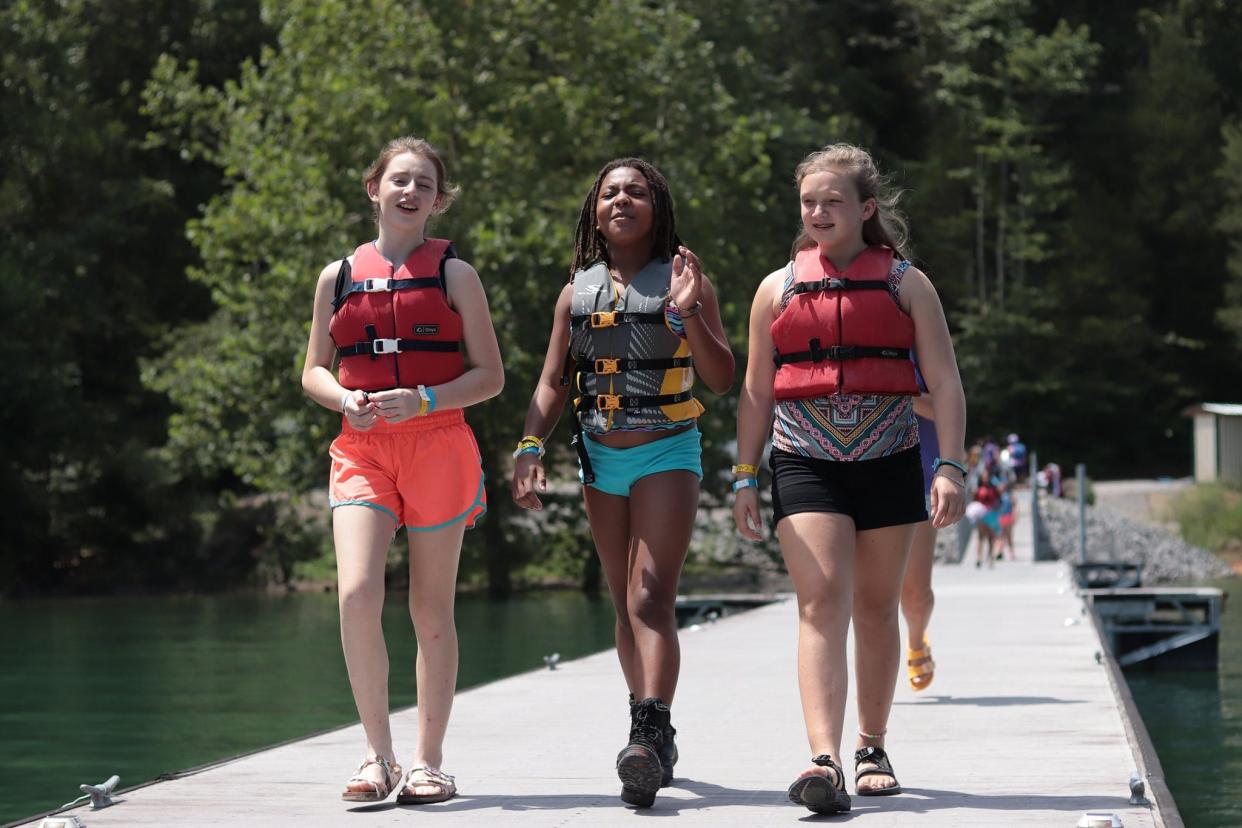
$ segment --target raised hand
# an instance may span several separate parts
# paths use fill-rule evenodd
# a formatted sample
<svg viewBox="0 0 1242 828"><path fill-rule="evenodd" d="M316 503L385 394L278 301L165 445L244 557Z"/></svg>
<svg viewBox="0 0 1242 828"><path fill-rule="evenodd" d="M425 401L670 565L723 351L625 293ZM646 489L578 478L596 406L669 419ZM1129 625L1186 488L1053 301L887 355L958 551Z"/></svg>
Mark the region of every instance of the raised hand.
<svg viewBox="0 0 1242 828"><path fill-rule="evenodd" d="M680 246L678 254L674 256L670 286L670 300L678 308L689 309L699 301L703 282L702 267L696 255L688 247Z"/></svg>

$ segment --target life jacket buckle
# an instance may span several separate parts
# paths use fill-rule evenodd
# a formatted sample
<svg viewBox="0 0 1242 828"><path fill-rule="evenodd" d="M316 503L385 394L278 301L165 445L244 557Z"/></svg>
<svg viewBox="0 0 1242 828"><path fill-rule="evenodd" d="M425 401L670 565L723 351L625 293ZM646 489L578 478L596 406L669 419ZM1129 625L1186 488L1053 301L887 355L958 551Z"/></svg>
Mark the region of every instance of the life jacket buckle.
<svg viewBox="0 0 1242 828"><path fill-rule="evenodd" d="M363 292L369 293L376 292L385 292L390 290L390 279L386 278L368 278L363 281Z"/></svg>
<svg viewBox="0 0 1242 828"><path fill-rule="evenodd" d="M596 409L602 411L614 411L622 408L620 395L604 394L596 395L595 405Z"/></svg>
<svg viewBox="0 0 1242 828"><path fill-rule="evenodd" d="M601 375L613 374L620 373L619 358L597 358L594 362L594 373Z"/></svg>
<svg viewBox="0 0 1242 828"><path fill-rule="evenodd" d="M592 328L612 327L617 325L616 319L617 315L617 311L602 311L598 312L593 312L590 316L590 324Z"/></svg>
<svg viewBox="0 0 1242 828"><path fill-rule="evenodd" d="M399 339L386 339L378 338L371 341L372 349L372 353L378 355L395 353L399 352Z"/></svg>

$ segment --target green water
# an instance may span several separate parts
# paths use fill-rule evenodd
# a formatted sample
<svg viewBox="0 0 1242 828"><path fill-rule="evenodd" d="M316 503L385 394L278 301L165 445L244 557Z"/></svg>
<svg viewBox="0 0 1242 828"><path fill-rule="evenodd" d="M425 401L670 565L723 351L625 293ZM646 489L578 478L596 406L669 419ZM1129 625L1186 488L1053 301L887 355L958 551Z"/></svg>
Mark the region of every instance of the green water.
<svg viewBox="0 0 1242 828"><path fill-rule="evenodd" d="M1128 684L1158 754L1171 791L1185 824L1194 828L1235 828L1242 825L1242 584L1235 579L1207 584L1223 589L1227 595L1222 622L1218 671L1165 673L1130 671L1127 675Z"/></svg>
<svg viewBox="0 0 1242 828"><path fill-rule="evenodd" d="M54 808L78 795L78 783L99 783L115 772L124 788L155 777L357 720L340 649L335 594L241 595L220 596L65 599L0 603L0 824ZM591 601L575 591L532 594L501 603L471 596L459 597L457 615L461 653L459 686L463 688L543 666L542 655L556 651L566 660L612 647L613 613L607 601ZM393 708L415 704L414 639L403 595L392 594L385 608L384 623L391 659L390 691Z"/></svg>

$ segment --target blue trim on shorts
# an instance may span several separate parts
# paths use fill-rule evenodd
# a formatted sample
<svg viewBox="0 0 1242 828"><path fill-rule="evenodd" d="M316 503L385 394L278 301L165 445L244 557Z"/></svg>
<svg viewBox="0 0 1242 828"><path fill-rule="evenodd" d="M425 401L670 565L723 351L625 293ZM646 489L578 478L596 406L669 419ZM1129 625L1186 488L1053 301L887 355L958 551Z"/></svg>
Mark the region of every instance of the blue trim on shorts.
<svg viewBox="0 0 1242 828"><path fill-rule="evenodd" d="M583 438L596 481L589 485L604 493L629 497L631 487L641 478L662 472L683 470L692 472L701 480L703 476L701 460L701 433L696 426L678 434L628 448L613 448L597 442L585 434ZM578 476L582 480L581 468Z"/></svg>
<svg viewBox="0 0 1242 828"><path fill-rule="evenodd" d="M329 501L330 511L342 506L356 505L368 507L381 512L391 517L397 524L401 523L400 518L388 508L382 505L362 500L356 500L334 501L329 496Z"/></svg>
<svg viewBox="0 0 1242 828"><path fill-rule="evenodd" d="M405 525L407 532L431 532L452 525L463 520L476 508L482 504L483 510L474 521L465 528L473 528L479 518L486 514L486 506L484 502L485 480L485 475L481 473L478 488L474 499L468 508L458 515L446 521L430 526L417 526Z"/></svg>

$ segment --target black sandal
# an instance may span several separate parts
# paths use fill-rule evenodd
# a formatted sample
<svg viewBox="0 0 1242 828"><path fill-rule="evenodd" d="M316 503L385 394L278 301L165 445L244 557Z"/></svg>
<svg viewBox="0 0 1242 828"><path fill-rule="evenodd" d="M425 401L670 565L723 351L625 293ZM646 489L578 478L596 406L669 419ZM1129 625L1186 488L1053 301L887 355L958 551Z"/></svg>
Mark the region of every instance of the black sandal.
<svg viewBox="0 0 1242 828"><path fill-rule="evenodd" d="M818 774L799 778L789 786L787 794L790 801L803 806L816 813L839 813L851 811L851 801L845 789L843 770L828 754L813 757L812 764L828 768L837 775L835 783L827 777Z"/></svg>
<svg viewBox="0 0 1242 828"><path fill-rule="evenodd" d="M856 776L855 778L856 792L857 796L885 796L901 793L901 787L896 778L891 762L883 748L869 746L856 750L855 757ZM864 790L858 788L858 782L865 777L873 775L883 775L892 777L894 781L893 786L878 789ZM876 766L858 771L858 765L866 763Z"/></svg>

